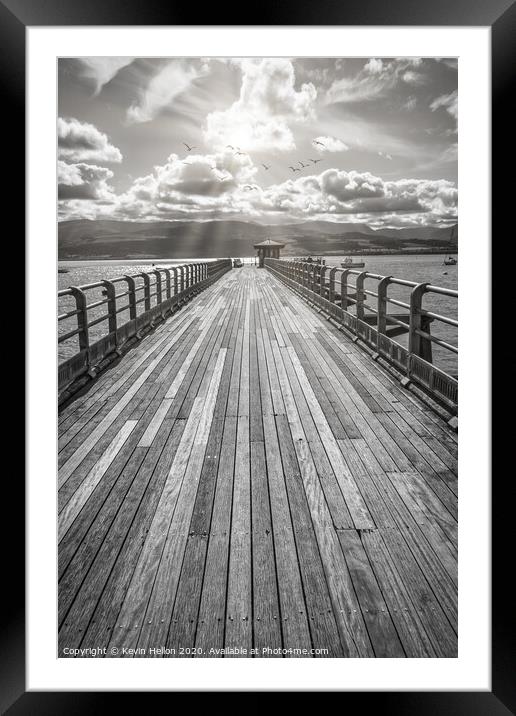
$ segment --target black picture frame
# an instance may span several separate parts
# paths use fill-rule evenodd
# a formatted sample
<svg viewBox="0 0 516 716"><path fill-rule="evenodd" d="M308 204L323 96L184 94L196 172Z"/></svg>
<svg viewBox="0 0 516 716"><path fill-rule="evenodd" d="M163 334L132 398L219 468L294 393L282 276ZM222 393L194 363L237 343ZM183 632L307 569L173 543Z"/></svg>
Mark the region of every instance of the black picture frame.
<svg viewBox="0 0 516 716"><path fill-rule="evenodd" d="M365 0L343 3L326 0L303 4L289 0L275 3L265 0L235 22L235 11L231 5L212 4L201 11L195 4L164 3L160 0L0 0L0 72L4 112L4 169L9 168L4 199L8 214L16 217L16 243L21 244L21 217L25 216L23 187L25 179L25 39L27 26L130 25L199 25L194 21L203 16L203 25L275 25L490 26L492 33L492 134L493 180L492 198L493 236L503 236L503 224L511 203L512 183L504 180L504 171L511 159L514 116L509 110L510 87L515 65L516 7L512 0L495 0L473 3L469 0L435 0L428 2L413 0ZM350 708L353 701L359 700L358 708L378 708L382 713L405 714L492 714L501 716L515 711L514 639L509 626L513 602L509 585L511 574L510 546L513 541L513 504L508 499L511 468L493 470L492 517L492 692L347 692L340 695L340 707ZM3 569L4 580L3 596L8 599L0 638L1 688L0 709L14 716L21 714L68 714L97 713L112 708L120 693L25 692L25 592L24 485L18 458L14 468L5 473L4 488L8 493L3 502L4 512L13 518L13 528L4 532ZM510 422L501 420L492 441L492 454L498 456L509 443ZM508 305L503 294L511 278L498 282L493 280L492 305ZM132 693L130 711L148 710L148 693ZM492 314L492 336L503 335L504 310ZM507 370L511 362L509 343L505 342L497 355ZM16 403L23 407L23 395L18 391ZM490 286L478 289L488 295ZM16 361L21 353L18 346Z"/></svg>

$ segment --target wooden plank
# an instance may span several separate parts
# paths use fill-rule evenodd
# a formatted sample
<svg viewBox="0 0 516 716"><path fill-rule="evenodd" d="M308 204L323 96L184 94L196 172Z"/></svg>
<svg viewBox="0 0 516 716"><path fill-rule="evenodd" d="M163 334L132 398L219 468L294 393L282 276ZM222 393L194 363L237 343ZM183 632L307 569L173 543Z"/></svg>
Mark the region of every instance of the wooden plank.
<svg viewBox="0 0 516 716"><path fill-rule="evenodd" d="M396 491L387 474L375 469L373 464L369 462L368 467L372 479L375 483L378 490L382 492L385 501L398 527L403 533L423 572L431 578L432 587L436 590L439 599L452 625L457 621L457 590L452 577L448 573L409 511L400 496ZM361 455L364 460L368 460L368 448L364 445L361 450Z"/></svg>
<svg viewBox="0 0 516 716"><path fill-rule="evenodd" d="M409 486L412 482L414 474L389 473L389 478L402 499L415 522L421 529L430 545L455 584L457 585L457 547L456 536L454 541L450 540L447 534L440 528L440 520L435 520L424 504L415 499ZM440 515L442 521L446 511L442 507Z"/></svg>
<svg viewBox="0 0 516 716"><path fill-rule="evenodd" d="M115 420L127 405L143 384L148 376L170 349L169 345L165 345L165 347L161 349L142 374L131 386L115 405L111 409L98 426L89 435L71 456L61 468L59 472L59 488L65 483L93 447L103 435L107 429Z"/></svg>
<svg viewBox="0 0 516 716"><path fill-rule="evenodd" d="M180 649L194 649L200 600L203 582L210 529L211 515L214 491L219 462L219 450L224 424L223 418L215 418L212 424L201 473L186 544L183 562L166 642L166 646L172 650L172 656L180 656ZM189 652L188 656L194 656L193 652Z"/></svg>
<svg viewBox="0 0 516 716"><path fill-rule="evenodd" d="M291 411L297 412L310 448L312 458L335 526L341 528L348 528L353 526L353 521L343 494L336 477L335 471L330 462L320 434L316 427L311 408L306 399L305 392L302 388L293 370L291 372L290 381L285 371L278 372L280 389L285 404L289 403ZM286 361L290 364L290 359L287 354ZM277 341L272 342L277 346Z"/></svg>
<svg viewBox="0 0 516 716"><path fill-rule="evenodd" d="M222 649L224 645L224 637L226 613L226 591L229 555L229 540L231 528L231 517L237 426L237 417L227 416L224 421L224 427L213 507L213 512L199 612L199 617L195 645L206 658L213 658L216 654L210 653L210 649Z"/></svg>
<svg viewBox="0 0 516 716"><path fill-rule="evenodd" d="M250 442L251 471L252 536L253 613L253 647L257 649L256 656L282 656L274 651L282 648L281 624L283 620L288 621L289 614L280 613L277 589L277 579L270 509L270 504L265 457L265 445L261 442ZM263 654L266 649L273 649L272 653Z"/></svg>
<svg viewBox="0 0 516 716"><path fill-rule="evenodd" d="M359 534L356 530L339 530L338 536L351 576L356 593L373 647L375 656L381 658L394 658L406 656L400 640L362 544Z"/></svg>
<svg viewBox="0 0 516 716"><path fill-rule="evenodd" d="M70 499L59 515L58 528L58 540L61 541L89 497L102 478L104 474L119 452L137 423L137 421L127 421L123 426L119 433L110 444L104 453L89 473L85 480Z"/></svg>
<svg viewBox="0 0 516 716"><path fill-rule="evenodd" d="M433 592L434 582L430 585L426 578L432 576L427 572L423 572L408 547L402 535L396 530L387 530L381 530L382 538L393 559L397 563L399 573L405 584L408 592L428 635L437 654L442 657L453 657L457 655L457 648L456 625L451 624L445 616L444 605L439 602Z"/></svg>
<svg viewBox="0 0 516 716"><path fill-rule="evenodd" d="M185 426L185 420L167 420L161 427L153 446L148 450L139 473L148 472L151 477L122 547L110 573L84 637L81 643L82 647L107 646L113 630L118 622L118 616L135 567L144 544L171 465L177 452ZM160 449L162 436L167 436L165 445L161 453Z"/></svg>
<svg viewBox="0 0 516 716"><path fill-rule="evenodd" d="M342 643L346 656L372 655L373 651L355 597L348 572L331 518L298 414L294 403L286 395L284 396L290 428L315 532L325 571L334 612L339 628ZM276 367L279 375L287 376L282 357L288 357L288 350L281 353L278 345L272 347L276 358Z"/></svg>
<svg viewBox="0 0 516 716"><path fill-rule="evenodd" d="M252 644L252 586L251 519L249 420L247 415L238 416L233 491L233 513L232 517L227 596L225 648L233 649L239 647L246 649L248 657Z"/></svg>
<svg viewBox="0 0 516 716"><path fill-rule="evenodd" d="M204 656L202 648L194 646L198 626L199 610L211 524L211 517L224 428L224 415L228 397L234 353L234 345L236 338L237 321L240 314L239 306L237 302L217 344L226 350L226 357L215 404L207 447L192 515L181 573L179 580L166 646L172 650L172 656L181 655L181 650L188 649L190 656Z"/></svg>
<svg viewBox="0 0 516 716"><path fill-rule="evenodd" d="M315 394L303 370L299 360L293 348L287 348L288 353L292 366L309 406L323 444L345 500L354 524L357 529L365 529L375 527L357 485L343 459L336 440L318 402Z"/></svg>
<svg viewBox="0 0 516 716"><path fill-rule="evenodd" d="M142 431L141 426L137 426L132 432L121 450L111 464L70 527L65 538L59 544L58 574L61 579L70 562L81 545L94 521L106 502L111 499L112 492L136 447ZM62 495L73 480L71 478L59 493L60 504ZM66 504L67 497L63 499L62 504Z"/></svg>
<svg viewBox="0 0 516 716"><path fill-rule="evenodd" d="M414 608L410 597L405 585L398 572L398 567L385 546L378 530L361 532L361 540L374 572L407 657L411 658L434 657L438 653L429 638L421 621L418 611Z"/></svg>
<svg viewBox="0 0 516 716"><path fill-rule="evenodd" d="M328 650L327 657L342 656L349 652L341 644L336 618L333 611L333 604L316 536L306 493L304 487L299 464L287 417L278 414L275 418L277 433L282 436L279 444L286 487L292 519L292 524L306 604L306 614L314 648Z"/></svg>
<svg viewBox="0 0 516 716"><path fill-rule="evenodd" d="M227 598L225 641L225 647L230 649L241 648L246 650L245 656L249 657L252 644L252 590L251 511L250 456L249 394L250 390L250 297L246 294L244 321L243 325L238 403L238 414L233 491L233 509L231 530ZM227 656L239 656L235 652Z"/></svg>
<svg viewBox="0 0 516 716"><path fill-rule="evenodd" d="M62 626L72 604L87 575L91 565L96 556L111 525L137 473L145 454L145 449L136 449L132 454L117 480L116 489L111 495L111 499L105 501L87 533L87 538L82 541L59 583L59 624ZM75 620L68 620L64 627L65 631L76 628Z"/></svg>
<svg viewBox="0 0 516 716"><path fill-rule="evenodd" d="M173 606L173 600L181 566L193 501L206 446L213 408L225 357L225 349L220 349L205 396L201 393L196 399L182 438L185 450L178 450L137 565L120 614L120 621L124 627L113 636L114 645L127 644L127 630L129 630L131 644L137 640L139 647L162 646L166 637ZM152 578L152 590L148 589ZM134 624L141 625L135 629Z"/></svg>

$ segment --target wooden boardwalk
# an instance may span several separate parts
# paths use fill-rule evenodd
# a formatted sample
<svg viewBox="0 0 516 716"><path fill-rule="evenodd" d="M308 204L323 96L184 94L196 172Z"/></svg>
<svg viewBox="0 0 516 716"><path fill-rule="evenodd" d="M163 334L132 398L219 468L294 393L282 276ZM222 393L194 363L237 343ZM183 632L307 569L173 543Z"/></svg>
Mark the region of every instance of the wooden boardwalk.
<svg viewBox="0 0 516 716"><path fill-rule="evenodd" d="M457 652L457 437L443 421L352 342L267 271L246 267L231 271L160 326L95 381L90 388L61 411L59 422L59 656L67 649L108 647L106 656L164 656L222 656L221 650L257 649L255 656L283 656L362 657L453 657Z"/></svg>

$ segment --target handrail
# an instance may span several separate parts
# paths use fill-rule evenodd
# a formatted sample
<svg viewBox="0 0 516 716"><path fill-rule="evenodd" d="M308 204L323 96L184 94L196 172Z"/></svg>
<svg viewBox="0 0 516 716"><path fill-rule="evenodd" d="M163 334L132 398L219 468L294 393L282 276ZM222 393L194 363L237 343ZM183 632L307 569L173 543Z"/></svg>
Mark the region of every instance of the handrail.
<svg viewBox="0 0 516 716"><path fill-rule="evenodd" d="M71 298L75 299L75 308L58 314L58 325L76 316L76 328L57 336L59 345L73 337L78 341L78 351L58 365L58 386L60 393L78 378L84 375L95 376L101 363L111 354L120 354L122 346L132 337L141 338L141 332L159 320L163 320L198 293L208 287L232 267L231 259L219 259L211 262L194 263L175 265L169 268L154 268L150 271L121 276L80 286L74 286L58 291L58 299ZM90 328L107 321L109 331L97 341L91 343ZM88 301L88 291L102 289L102 299ZM130 319L120 326L118 321L119 313L128 312ZM107 310L99 316L92 317L91 311L105 305ZM127 283L127 289L117 293L116 284ZM144 303L144 310L138 315L137 306Z"/></svg>
<svg viewBox="0 0 516 716"><path fill-rule="evenodd" d="M342 326L354 335L354 340L360 340L374 350L373 359L384 358L404 374L402 382L405 386L412 382L423 387L455 414L458 402L458 383L456 378L435 365L432 360L432 343L456 355L459 347L430 334L430 324L435 321L458 329L458 320L423 308L423 298L431 294L458 299L458 292L451 289L348 268L333 267L325 264L305 261L267 258L264 263L267 269L294 290L326 312ZM387 292L391 286L400 286L411 289L409 303L390 297ZM392 331L408 333L408 348L392 338ZM406 310L406 315L391 315L386 311L389 303ZM364 285L366 280L377 281L376 291L367 290ZM367 297L373 298L375 305L367 305ZM350 275L355 277L355 284L349 282Z"/></svg>

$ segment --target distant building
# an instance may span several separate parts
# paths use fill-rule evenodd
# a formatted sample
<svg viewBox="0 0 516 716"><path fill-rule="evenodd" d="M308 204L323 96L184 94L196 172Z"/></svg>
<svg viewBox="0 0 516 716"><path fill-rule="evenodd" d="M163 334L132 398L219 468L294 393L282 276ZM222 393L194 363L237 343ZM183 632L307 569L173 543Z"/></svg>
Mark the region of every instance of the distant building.
<svg viewBox="0 0 516 716"><path fill-rule="evenodd" d="M267 239L254 245L254 249L256 249L259 261L259 268L263 267L265 258L280 258L280 250L284 248L285 245L270 239Z"/></svg>

